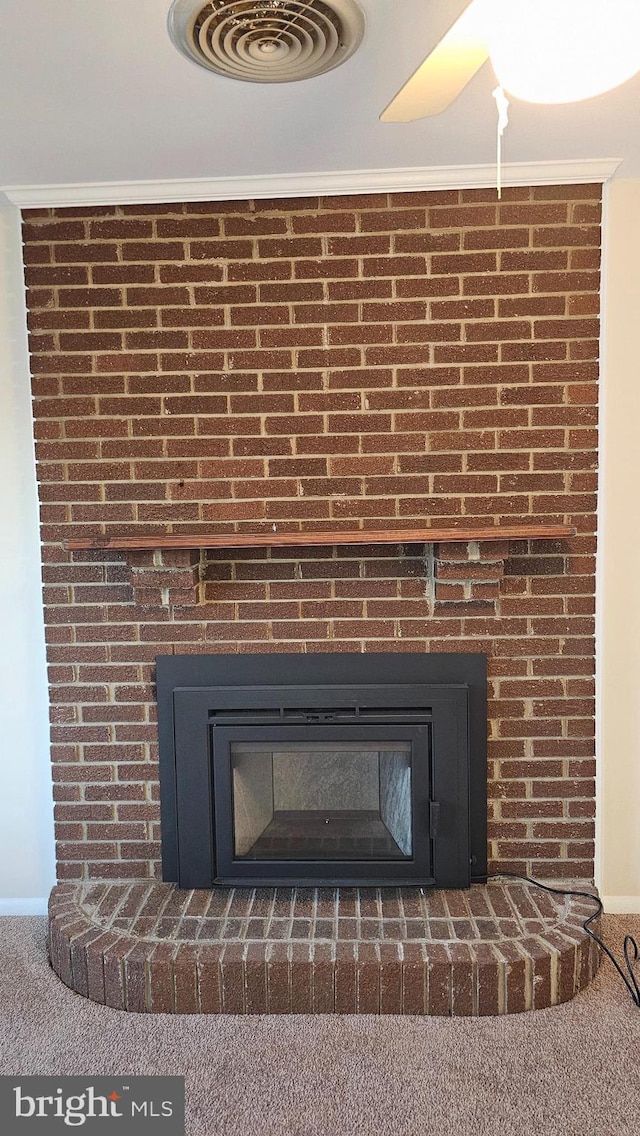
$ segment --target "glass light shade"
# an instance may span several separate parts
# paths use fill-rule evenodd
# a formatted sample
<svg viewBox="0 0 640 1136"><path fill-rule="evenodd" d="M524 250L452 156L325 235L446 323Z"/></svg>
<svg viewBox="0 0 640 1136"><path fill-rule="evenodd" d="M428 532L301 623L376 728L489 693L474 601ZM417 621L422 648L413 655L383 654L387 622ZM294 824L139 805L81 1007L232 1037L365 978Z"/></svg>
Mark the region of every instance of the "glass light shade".
<svg viewBox="0 0 640 1136"><path fill-rule="evenodd" d="M616 87L640 70L640 0L480 0L485 9L484 22L487 46L496 75L501 85L516 98L536 103L564 103L584 100Z"/></svg>

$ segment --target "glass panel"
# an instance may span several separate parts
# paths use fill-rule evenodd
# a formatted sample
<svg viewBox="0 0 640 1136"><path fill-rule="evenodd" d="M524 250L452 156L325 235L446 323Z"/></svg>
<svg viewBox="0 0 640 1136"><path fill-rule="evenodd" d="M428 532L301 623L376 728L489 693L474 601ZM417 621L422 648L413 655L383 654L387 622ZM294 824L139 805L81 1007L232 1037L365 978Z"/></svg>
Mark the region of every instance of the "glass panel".
<svg viewBox="0 0 640 1136"><path fill-rule="evenodd" d="M234 841L235 857L256 860L288 859L295 860L386 860L412 857L411 750L410 742L366 742L255 742L231 743Z"/></svg>

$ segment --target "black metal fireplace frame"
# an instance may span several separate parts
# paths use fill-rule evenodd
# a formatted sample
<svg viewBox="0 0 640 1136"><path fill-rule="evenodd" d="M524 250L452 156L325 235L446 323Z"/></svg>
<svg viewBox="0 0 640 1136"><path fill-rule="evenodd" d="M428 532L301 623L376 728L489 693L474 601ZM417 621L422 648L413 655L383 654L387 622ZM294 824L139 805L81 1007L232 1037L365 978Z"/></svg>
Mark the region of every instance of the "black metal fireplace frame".
<svg viewBox="0 0 640 1136"><path fill-rule="evenodd" d="M402 655L384 653L325 655L244 655L160 656L156 659L160 764L163 878L187 888L222 885L363 884L463 887L486 880L486 656L477 654ZM318 730L325 723L359 722L359 730L383 723L430 731L430 752L442 754L438 766L429 770L430 798L419 804L427 834L428 852L423 847L411 861L384 861L383 874L377 861L337 862L331 875L296 862L294 874L286 875L292 866L280 861L243 865L222 851L230 842L215 822L213 739L230 728L250 728L257 739L261 728L286 721Z"/></svg>

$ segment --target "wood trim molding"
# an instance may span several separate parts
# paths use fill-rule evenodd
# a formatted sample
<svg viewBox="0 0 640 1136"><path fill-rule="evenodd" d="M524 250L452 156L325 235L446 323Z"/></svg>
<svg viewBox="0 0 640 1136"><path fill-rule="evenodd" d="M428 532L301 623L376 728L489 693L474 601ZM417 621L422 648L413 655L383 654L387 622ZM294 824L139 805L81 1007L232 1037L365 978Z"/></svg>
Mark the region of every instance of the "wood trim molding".
<svg viewBox="0 0 640 1136"><path fill-rule="evenodd" d="M494 188L496 184L495 164L482 165L426 167L247 175L212 178L5 186L0 190L6 201L21 208L74 207L111 204L122 205L265 198L345 195L365 193L455 189ZM506 186L606 182L613 176L621 160L612 158L565 161L509 163L502 166L502 184Z"/></svg>
<svg viewBox="0 0 640 1136"><path fill-rule="evenodd" d="M606 914L640 914L640 895L616 895L610 896L604 894L601 898L603 905Z"/></svg>

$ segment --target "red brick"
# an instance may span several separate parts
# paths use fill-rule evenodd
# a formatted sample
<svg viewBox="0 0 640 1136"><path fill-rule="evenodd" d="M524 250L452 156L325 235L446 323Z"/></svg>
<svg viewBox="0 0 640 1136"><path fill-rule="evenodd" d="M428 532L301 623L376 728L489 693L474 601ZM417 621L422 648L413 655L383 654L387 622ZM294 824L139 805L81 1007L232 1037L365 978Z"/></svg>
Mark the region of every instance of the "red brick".
<svg viewBox="0 0 640 1136"><path fill-rule="evenodd" d="M69 520L87 535L104 525L252 527L261 522L294 524L423 523L424 516L491 521L530 515L577 519L585 534L593 529L596 383L593 323L598 311L597 196L581 187L509 190L500 205L483 191L330 199L326 219L308 201L195 206L45 212L26 221L30 295L35 403L44 541L63 540ZM353 650L354 638L371 649L450 649L464 632L477 649L489 649L493 674L508 678L589 675L592 669L593 549L519 544L510 551L504 579L487 580L486 557L449 584L440 572L438 599L450 618L430 616L419 577L387 550L302 558L299 579L292 559L239 556L210 561L208 604L195 622L189 608L162 608L158 583L138 587L138 599L154 605L139 616L122 575L48 578L46 596L49 649L63 650L146 651L148 660L164 642L184 650L206 650L207 634L231 650L301 649ZM57 793L73 793L90 773L86 799L116 801L154 768L146 758L156 739L138 677L101 679L84 672L82 684L119 683L118 703L81 703L54 701ZM511 739L519 696L537 700L540 735L527 741L539 772L563 760L581 794L525 799L519 773L498 783L504 818L554 819L559 799L591 810L592 726L588 691L541 689L522 695L505 689L493 714L516 760L533 718ZM187 248L227 253L226 278L219 263L148 260ZM117 759L122 781L110 784L109 729L119 731L119 749L139 745L134 762ZM196 588L165 577L172 603L196 603ZM50 673L54 686L72 690L73 652ZM136 870L138 850L119 864L102 855L89 870ZM216 594L221 587L265 589L272 580L269 607L251 594ZM91 260L56 268L47 261L51 241L61 256ZM116 264L108 242L123 239L127 264ZM257 233L264 262L232 258L247 254ZM544 732L555 729L563 708L570 711L565 738ZM534 225L538 248L512 247ZM122 828L125 844L143 846L137 829ZM576 838L575 857L589 859L589 842ZM519 641L524 619L533 620L525 649ZM321 606L331 599L331 640ZM328 234L327 255L315 256L321 234ZM232 607L240 599L241 624L234 624ZM136 816L101 823L137 824ZM126 353L115 350L124 331ZM276 257L302 255L297 264ZM51 337L59 332L60 358ZM81 861L60 866L73 873ZM273 460L265 483L265 457Z"/></svg>

